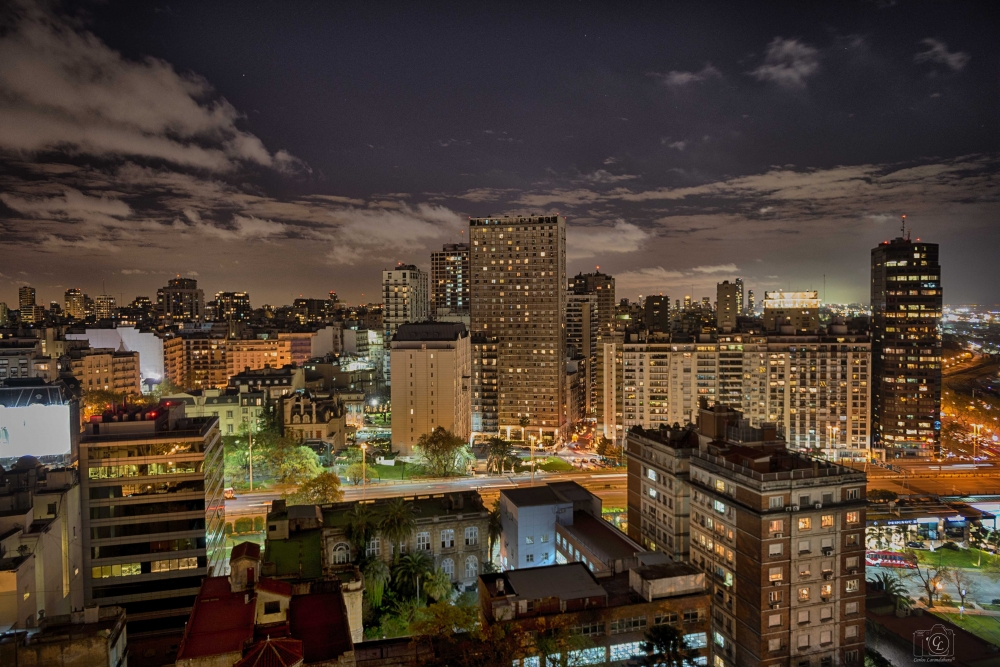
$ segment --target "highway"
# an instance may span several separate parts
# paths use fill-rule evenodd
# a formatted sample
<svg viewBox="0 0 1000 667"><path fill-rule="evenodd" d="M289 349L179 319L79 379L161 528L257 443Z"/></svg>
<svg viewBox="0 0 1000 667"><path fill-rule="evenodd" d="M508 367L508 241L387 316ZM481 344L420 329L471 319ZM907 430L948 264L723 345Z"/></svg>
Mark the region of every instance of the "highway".
<svg viewBox="0 0 1000 667"><path fill-rule="evenodd" d="M392 484L387 483L369 484L367 488L343 486L344 500L349 501L371 498L400 496L431 495L466 490L478 490L488 505L492 504L502 489L531 486L531 475L519 475L459 477L447 480L441 479ZM582 472L584 473L536 474L535 484L539 485L549 481L576 481L602 498L606 506L625 507L626 473L610 473ZM226 516L231 517L261 513L273 500L281 497L283 490L271 490L260 492L244 493L233 499L226 500Z"/></svg>

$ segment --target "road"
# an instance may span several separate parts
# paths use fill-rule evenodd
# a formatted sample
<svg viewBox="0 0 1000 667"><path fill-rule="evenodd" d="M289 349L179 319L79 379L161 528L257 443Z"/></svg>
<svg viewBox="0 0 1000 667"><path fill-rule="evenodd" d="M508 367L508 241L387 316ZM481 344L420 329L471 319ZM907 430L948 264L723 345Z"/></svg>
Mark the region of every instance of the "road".
<svg viewBox="0 0 1000 667"><path fill-rule="evenodd" d="M531 475L518 475L461 477L448 480L417 481L398 484L371 484L366 488L344 486L344 500L350 501L368 498L438 494L466 490L479 490L488 505L492 503L502 489L531 486ZM536 485L551 481L576 481L603 499L605 506L625 507L626 473L606 473L584 472L583 473L537 474L535 480ZM281 497L282 490L244 493L237 497L226 501L226 513L228 517L259 513L265 510L271 501Z"/></svg>

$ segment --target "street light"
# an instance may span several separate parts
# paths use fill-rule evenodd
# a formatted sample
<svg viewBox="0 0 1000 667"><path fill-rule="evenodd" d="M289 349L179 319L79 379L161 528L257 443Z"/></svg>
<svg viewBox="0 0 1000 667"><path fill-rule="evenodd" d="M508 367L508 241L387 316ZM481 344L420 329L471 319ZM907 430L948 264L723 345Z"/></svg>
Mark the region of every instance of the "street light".
<svg viewBox="0 0 1000 667"><path fill-rule="evenodd" d="M974 432L974 458L978 456L978 444L980 432L982 428L983 424L972 424Z"/></svg>

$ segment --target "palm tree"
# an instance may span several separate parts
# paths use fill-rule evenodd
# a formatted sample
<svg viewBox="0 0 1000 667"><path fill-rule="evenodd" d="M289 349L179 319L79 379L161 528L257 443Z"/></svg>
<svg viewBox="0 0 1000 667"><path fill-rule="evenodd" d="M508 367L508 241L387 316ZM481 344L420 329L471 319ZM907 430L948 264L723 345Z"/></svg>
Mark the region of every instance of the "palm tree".
<svg viewBox="0 0 1000 667"><path fill-rule="evenodd" d="M489 439L488 443L487 470L488 473L502 475L507 462L513 458L513 447L510 442L496 436Z"/></svg>
<svg viewBox="0 0 1000 667"><path fill-rule="evenodd" d="M495 502L488 516L488 542L490 559L492 560L494 548L496 544L499 540L502 534L502 524L501 520L499 498Z"/></svg>
<svg viewBox="0 0 1000 667"><path fill-rule="evenodd" d="M911 603L908 591L899 576L892 572L884 571L875 574L874 581L880 584L885 593L891 597L894 601L897 609L910 607Z"/></svg>
<svg viewBox="0 0 1000 667"><path fill-rule="evenodd" d="M526 428L530 423L530 419L526 416L524 416L519 419L519 424L521 428L522 434L521 432L523 442L527 441L526 432Z"/></svg>
<svg viewBox="0 0 1000 667"><path fill-rule="evenodd" d="M423 589L425 593L436 601L448 600L453 590L452 582L449 575L440 567L428 574L427 579L423 585Z"/></svg>
<svg viewBox="0 0 1000 667"><path fill-rule="evenodd" d="M368 594L372 607L377 608L381 606L384 592L387 584L391 579L391 573L386 563L378 558L371 558L365 564L363 570L365 580L364 585L365 590Z"/></svg>
<svg viewBox="0 0 1000 667"><path fill-rule="evenodd" d="M356 560L359 560L365 556L369 542L378 533L378 523L377 518L372 511L370 505L362 504L355 504L346 514L347 522L345 526L346 537L353 546L356 552Z"/></svg>
<svg viewBox="0 0 1000 667"><path fill-rule="evenodd" d="M647 654L639 664L651 666L681 667L686 664L692 666L694 665L694 653L687 645L683 634L673 626L664 624L655 626L649 629L645 636L646 641L641 643L641 647Z"/></svg>
<svg viewBox="0 0 1000 667"><path fill-rule="evenodd" d="M398 559L399 545L409 539L414 531L416 523L411 502L405 501L401 496L390 500L384 508L379 525L379 532L391 546L394 560Z"/></svg>
<svg viewBox="0 0 1000 667"><path fill-rule="evenodd" d="M414 595L419 598L421 589L420 584L420 578L433 569L433 563L430 557L421 551L415 551L401 556L396 563L394 569L394 573L398 581L405 580L412 580L414 583Z"/></svg>

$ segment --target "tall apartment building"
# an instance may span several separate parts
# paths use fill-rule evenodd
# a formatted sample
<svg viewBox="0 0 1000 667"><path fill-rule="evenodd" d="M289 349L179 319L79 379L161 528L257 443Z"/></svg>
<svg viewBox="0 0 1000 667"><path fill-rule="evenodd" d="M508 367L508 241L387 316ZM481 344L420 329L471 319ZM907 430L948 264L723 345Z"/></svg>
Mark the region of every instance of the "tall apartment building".
<svg viewBox="0 0 1000 667"><path fill-rule="evenodd" d="M185 389L201 389L226 386L229 376L229 370L226 359L226 340L220 335L178 334L165 339L163 345L164 377L176 386Z"/></svg>
<svg viewBox="0 0 1000 667"><path fill-rule="evenodd" d="M753 290L747 290L747 310L746 314L751 317L755 316L756 312L756 303L755 296Z"/></svg>
<svg viewBox="0 0 1000 667"><path fill-rule="evenodd" d="M520 419L528 418L528 428L542 439L559 439L565 428L564 410L566 381L564 313L565 309L565 245L566 219L559 216L505 216L501 218L470 218L472 289L472 332L496 336L498 347L498 427L507 435L520 432Z"/></svg>
<svg viewBox="0 0 1000 667"><path fill-rule="evenodd" d="M431 256L430 299L430 315L435 318L445 314L457 316L470 314L470 286L469 243L445 244L441 252L433 252Z"/></svg>
<svg viewBox="0 0 1000 667"><path fill-rule="evenodd" d="M19 288L19 305L20 319L23 324L43 323L45 314L44 308L36 303L36 292L35 288L28 286L23 286Z"/></svg>
<svg viewBox="0 0 1000 667"><path fill-rule="evenodd" d="M98 321L115 319L117 315L117 305L115 297L111 295L102 294L97 296L94 300L95 316Z"/></svg>
<svg viewBox="0 0 1000 667"><path fill-rule="evenodd" d="M871 287L874 401L872 420L874 446L890 458L937 455L940 451L941 357L941 320L943 300L938 245L910 240L908 236L884 242L871 251Z"/></svg>
<svg viewBox="0 0 1000 667"><path fill-rule="evenodd" d="M782 291L766 291L763 303L764 313L764 330L769 331L779 331L792 333L815 332L819 327L819 316L820 302L817 291L786 292Z"/></svg>
<svg viewBox="0 0 1000 667"><path fill-rule="evenodd" d="M597 348L597 361L595 375L595 395L594 402L597 431L604 437L611 440L619 440L623 435L623 395L622 391L623 373L623 335L620 331L600 337Z"/></svg>
<svg viewBox="0 0 1000 667"><path fill-rule="evenodd" d="M579 273L569 281L569 291L575 294L595 294L598 298L599 335L604 336L615 330L615 324L617 304L615 294L615 279L611 276L597 271L589 274Z"/></svg>
<svg viewBox="0 0 1000 667"><path fill-rule="evenodd" d="M405 323L426 321L430 316L428 274L414 266L400 263L394 269L382 270L384 344L388 346L400 325ZM390 357L386 354L383 367L386 380L391 382Z"/></svg>
<svg viewBox="0 0 1000 667"><path fill-rule="evenodd" d="M179 320L201 320L205 314L204 291L198 287L195 279L177 277L169 280L168 285L157 290L157 308L161 317Z"/></svg>
<svg viewBox="0 0 1000 667"><path fill-rule="evenodd" d="M224 321L248 321L252 314L252 308L249 295L245 292L217 292L215 300L215 316L217 320Z"/></svg>
<svg viewBox="0 0 1000 667"><path fill-rule="evenodd" d="M471 434L472 355L469 334L462 323L404 323L398 329L391 343L391 362L395 381L391 384L392 416L392 443L405 454L410 454L420 437L441 426L467 441Z"/></svg>
<svg viewBox="0 0 1000 667"><path fill-rule="evenodd" d="M717 285L716 317L716 326L719 331L728 333L736 330L738 317L742 315L743 287L741 280L735 283L731 283L727 280Z"/></svg>
<svg viewBox="0 0 1000 667"><path fill-rule="evenodd" d="M0 302L0 326L4 327L8 326L10 318L9 317L9 310L8 305L4 302Z"/></svg>
<svg viewBox="0 0 1000 667"><path fill-rule="evenodd" d="M498 368L497 364L498 348L496 338L481 333L471 334L472 362L472 429L475 434L492 435L499 435L498 412Z"/></svg>
<svg viewBox="0 0 1000 667"><path fill-rule="evenodd" d="M864 547L866 479L864 473L787 450L771 423L756 430L739 412L720 405L700 410L697 432L629 433L629 535L645 545L655 545L680 560L687 560L710 576L713 599L712 630L715 665L861 665L864 652ZM677 487L687 487L687 519L684 515L683 493Z"/></svg>
<svg viewBox="0 0 1000 667"><path fill-rule="evenodd" d="M65 291L64 298L64 307L66 315L78 321L84 320L86 316L85 307L85 296L79 288L70 288Z"/></svg>
<svg viewBox="0 0 1000 667"><path fill-rule="evenodd" d="M598 357L599 326L598 297L594 294L583 295L571 293L567 295L566 312L566 345L569 358L583 360L584 408L584 416L591 417L594 412L596 369Z"/></svg>
<svg viewBox="0 0 1000 667"><path fill-rule="evenodd" d="M868 336L847 333L844 325L832 325L826 335L790 335L723 334L711 342L676 342L632 336L623 346L622 404L624 429L637 425L647 430L691 423L696 419L700 400L730 405L741 410L755 427L767 422L774 423L792 449L808 451L832 460L867 458L870 444L869 422L871 399L871 344Z"/></svg>
<svg viewBox="0 0 1000 667"><path fill-rule="evenodd" d="M122 605L128 612L129 633L184 626L203 576L221 574L225 554L223 482L223 449L216 417L188 418L182 402L165 402L151 408L110 411L88 423L80 445L80 469L83 503L84 594L86 605Z"/></svg>
<svg viewBox="0 0 1000 667"><path fill-rule="evenodd" d="M81 389L85 391L92 390L112 391L118 394L128 394L139 395L141 391L140 353L106 348L84 348L82 349L69 349L63 359L64 367L79 381Z"/></svg>
<svg viewBox="0 0 1000 667"><path fill-rule="evenodd" d="M659 332L668 333L670 330L670 317L669 296L661 295L646 296L643 303L644 313L643 319L645 328L651 332Z"/></svg>
<svg viewBox="0 0 1000 667"><path fill-rule="evenodd" d="M744 282L742 278L736 278L734 282L737 288L737 311L739 316L747 316L746 303L746 294Z"/></svg>

